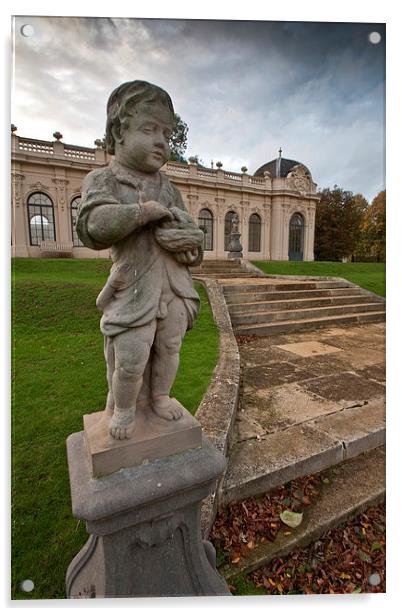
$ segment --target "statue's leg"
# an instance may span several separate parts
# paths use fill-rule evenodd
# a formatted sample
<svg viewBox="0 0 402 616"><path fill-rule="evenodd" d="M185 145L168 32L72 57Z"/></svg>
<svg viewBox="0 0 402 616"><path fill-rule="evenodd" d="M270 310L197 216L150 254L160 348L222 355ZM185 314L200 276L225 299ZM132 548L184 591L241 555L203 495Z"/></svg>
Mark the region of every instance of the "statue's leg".
<svg viewBox="0 0 402 616"><path fill-rule="evenodd" d="M143 379L141 388L137 398L137 402L142 401L149 400L151 395L150 390L151 368L153 356L153 351L151 347L149 358L145 369L143 375Z"/></svg>
<svg viewBox="0 0 402 616"><path fill-rule="evenodd" d="M144 326L127 330L114 337L115 368L112 381L113 393L115 404L113 416L110 422L110 433L116 439L125 439L131 437L134 427L134 422L137 398L143 381L143 376L148 360L156 329L156 321Z"/></svg>
<svg viewBox="0 0 402 616"><path fill-rule="evenodd" d="M158 415L166 419L178 419L183 413L181 405L169 397L170 390L175 380L179 364L179 355L182 341L187 328L187 312L183 302L180 298L176 297L169 303L167 316L163 319L157 320L157 327L153 349L151 385L152 410Z"/></svg>
<svg viewBox="0 0 402 616"><path fill-rule="evenodd" d="M104 353L106 364L107 377L108 387L108 391L106 405L106 411L108 415L113 415L114 408L113 385L113 375L115 368L115 359L113 343L113 338L104 335Z"/></svg>

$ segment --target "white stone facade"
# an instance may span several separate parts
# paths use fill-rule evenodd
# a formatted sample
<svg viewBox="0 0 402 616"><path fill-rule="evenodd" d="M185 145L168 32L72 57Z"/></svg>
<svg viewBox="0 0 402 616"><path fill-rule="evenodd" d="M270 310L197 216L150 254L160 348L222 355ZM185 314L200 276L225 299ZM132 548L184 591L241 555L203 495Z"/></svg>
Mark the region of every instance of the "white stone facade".
<svg viewBox="0 0 402 616"><path fill-rule="evenodd" d="M196 220L202 219L200 227L208 217L204 259L225 259L228 253L225 247L225 217L231 212L238 213L243 257L254 260L287 260L294 257L308 261L313 260L315 212L317 200L316 185L303 165L296 165L286 177L272 177L267 173L262 177L216 169L210 169L191 164L168 162L163 169L171 180L180 190L188 210ZM70 247L72 256L80 258L109 257L109 251L94 251L79 245L73 230L74 205L80 197L83 179L88 172L109 162L110 158L101 147L87 148L65 144L60 141L49 142L25 138L12 134L12 241L13 255L17 257L38 257L42 255L40 240L47 239L65 247ZM289 245L290 221L299 222L298 253L291 253ZM227 222L226 231L231 226Z"/></svg>

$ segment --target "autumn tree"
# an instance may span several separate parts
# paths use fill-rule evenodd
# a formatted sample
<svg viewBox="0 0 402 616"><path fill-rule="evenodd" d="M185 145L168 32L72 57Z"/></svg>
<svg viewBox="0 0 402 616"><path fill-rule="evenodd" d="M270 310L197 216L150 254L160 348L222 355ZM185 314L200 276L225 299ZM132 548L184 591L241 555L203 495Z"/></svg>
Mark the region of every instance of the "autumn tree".
<svg viewBox="0 0 402 616"><path fill-rule="evenodd" d="M386 191L382 190L375 198L367 209L364 215L361 228L361 236L358 247L358 251L360 255L365 258L371 258L377 261L385 261L386 255Z"/></svg>
<svg viewBox="0 0 402 616"><path fill-rule="evenodd" d="M346 191L335 185L331 191L328 187L319 192L320 199L316 211L315 250L315 259L320 260L338 261L345 257L349 257L354 254L360 238L360 229L364 214L368 206L366 199L360 194L353 195L351 191Z"/></svg>
<svg viewBox="0 0 402 616"><path fill-rule="evenodd" d="M174 118L174 126L172 135L170 141L170 160L185 163L188 161L183 157L187 147L187 140L188 128L187 124L183 121L177 113L175 113Z"/></svg>

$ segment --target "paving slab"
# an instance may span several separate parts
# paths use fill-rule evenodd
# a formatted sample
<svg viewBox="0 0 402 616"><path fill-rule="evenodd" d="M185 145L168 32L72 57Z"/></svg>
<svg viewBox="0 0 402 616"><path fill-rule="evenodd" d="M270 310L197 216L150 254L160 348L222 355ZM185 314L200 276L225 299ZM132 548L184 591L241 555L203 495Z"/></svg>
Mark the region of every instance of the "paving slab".
<svg viewBox="0 0 402 616"><path fill-rule="evenodd" d="M385 450L381 447L365 453L325 471L325 476L329 482L321 484L319 497L308 508L304 509L303 520L300 526L295 529L287 529L288 535L284 535L282 530L273 542L261 543L248 553L248 557L240 560L237 564L225 564L218 570L228 580L240 574L247 574L270 562L274 557L284 557L297 547L304 547L317 540L327 531L352 518L370 507L383 502L385 495Z"/></svg>
<svg viewBox="0 0 402 616"><path fill-rule="evenodd" d="M341 403L345 406L350 406L357 402L368 400L385 394L385 389L383 385L370 379L366 379L352 372L344 372L318 378L303 382L303 387L310 391L319 395L328 400L336 401Z"/></svg>
<svg viewBox="0 0 402 616"><path fill-rule="evenodd" d="M312 426L301 424L268 435L258 440L253 439L236 444L231 451L230 464L226 474L222 492L222 502L225 503L242 499L254 495L261 494L276 486L287 482L297 477L317 472L344 460L342 443L325 432L317 430Z"/></svg>
<svg viewBox="0 0 402 616"><path fill-rule="evenodd" d="M326 400L317 394L306 391L296 382L279 387L270 387L261 388L250 393L243 392L243 410L238 411L237 418L240 422L245 421L252 422L249 429L254 425L257 429L254 439L263 433L268 434L321 416L342 410L343 406L335 402Z"/></svg>
<svg viewBox="0 0 402 616"><path fill-rule="evenodd" d="M332 327L317 331L275 335L246 341L239 346L242 369L239 403L229 464L223 489L226 500L234 500L255 494L303 474L308 467L322 469L385 443L385 381L384 326L369 324L346 328Z"/></svg>
<svg viewBox="0 0 402 616"><path fill-rule="evenodd" d="M370 365L365 368L361 370L356 371L356 374L360 375L364 378L372 379L381 383L385 383L386 377L386 372L384 364L379 364L375 365Z"/></svg>
<svg viewBox="0 0 402 616"><path fill-rule="evenodd" d="M342 444L344 449L344 460L358 455L363 452L385 444L385 398L380 398L362 406L342 410L329 416L322 416L308 423L318 430L326 433L335 440L339 440Z"/></svg>
<svg viewBox="0 0 402 616"><path fill-rule="evenodd" d="M315 340L311 341L305 341L283 345L278 345L278 347L293 354L303 357L314 357L318 355L333 353L338 353L342 350L340 348L330 345L324 344L321 342Z"/></svg>
<svg viewBox="0 0 402 616"><path fill-rule="evenodd" d="M293 363L282 361L260 366L248 367L244 369L244 387L251 389L258 389L266 387L269 384L272 388L277 385L284 384L291 382L302 381L311 378L311 372L303 367Z"/></svg>

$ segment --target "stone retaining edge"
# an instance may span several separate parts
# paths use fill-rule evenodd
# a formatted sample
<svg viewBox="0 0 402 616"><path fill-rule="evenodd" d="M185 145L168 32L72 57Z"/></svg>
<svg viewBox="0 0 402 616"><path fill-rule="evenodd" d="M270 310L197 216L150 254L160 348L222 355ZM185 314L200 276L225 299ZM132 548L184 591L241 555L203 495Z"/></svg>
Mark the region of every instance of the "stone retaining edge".
<svg viewBox="0 0 402 616"><path fill-rule="evenodd" d="M209 386L195 414L195 418L200 422L203 432L216 448L228 459L228 450L230 446L230 440L236 414L238 401L240 376L240 356L238 346L233 331L230 318L222 288L215 280L205 279L200 276L193 276L197 281L202 283L207 293L214 319L219 331L219 359L211 378ZM213 523L220 500L224 474L219 481L215 492L203 501L201 509L201 527L204 538L208 536Z"/></svg>

